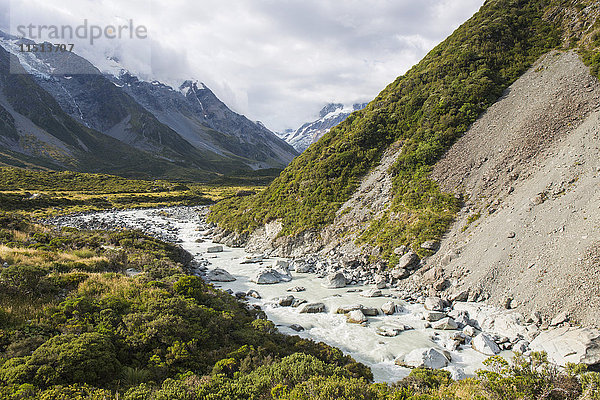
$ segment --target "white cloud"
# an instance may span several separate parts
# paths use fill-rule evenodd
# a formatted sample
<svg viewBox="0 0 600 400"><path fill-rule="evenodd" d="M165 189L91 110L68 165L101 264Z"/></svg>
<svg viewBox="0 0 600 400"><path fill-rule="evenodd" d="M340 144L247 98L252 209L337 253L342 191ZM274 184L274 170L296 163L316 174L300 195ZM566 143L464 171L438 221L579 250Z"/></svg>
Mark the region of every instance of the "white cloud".
<svg viewBox="0 0 600 400"><path fill-rule="evenodd" d="M85 17L96 23L110 24L130 19L149 28L149 39L145 41L118 41L118 52L122 63L131 70L144 73L174 85L184 79L195 78L204 82L229 106L253 119L261 120L272 129L294 128L313 117L323 104L331 101L347 103L371 100L390 82L406 71L480 7L483 0L346 0L342 2L333 0L185 0L153 1L131 0L14 0L11 5L12 26L18 20L39 24L80 23ZM115 41L104 41L92 47L82 42L77 44L78 51L97 62L115 47Z"/></svg>

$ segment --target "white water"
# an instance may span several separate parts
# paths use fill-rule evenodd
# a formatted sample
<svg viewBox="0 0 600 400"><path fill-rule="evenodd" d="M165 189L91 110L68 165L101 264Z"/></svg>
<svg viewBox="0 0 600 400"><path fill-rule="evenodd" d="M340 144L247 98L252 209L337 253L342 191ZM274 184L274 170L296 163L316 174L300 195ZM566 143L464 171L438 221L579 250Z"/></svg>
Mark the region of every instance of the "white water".
<svg viewBox="0 0 600 400"><path fill-rule="evenodd" d="M370 298L361 297L359 293L349 293L348 289L369 289L369 287L348 287L340 289L327 289L322 286L322 280L313 274L299 274L292 271L293 281L269 285L259 285L249 280L260 268L272 264L275 259L267 259L261 264L240 264L249 255L242 249L224 247L223 253L207 254L207 248L216 245L206 236L207 232L197 230L203 225L199 216L184 220L170 217L166 208L164 212L158 213L154 210L136 210L103 212L74 218L88 220L92 218L123 223L134 229L146 224L145 228L159 234L171 228L171 234L175 234L183 248L188 251L198 260L206 259L210 261L209 269L223 268L235 277L236 281L227 283L215 282L215 286L225 290L230 289L235 292L255 289L263 299L249 298L248 302L260 306L283 333L324 342L341 350L372 369L375 380L379 382L394 382L406 376L411 370L393 364L395 358L417 348L432 347L439 348L452 331L438 331L424 328L424 323L419 314L425 310L421 304L407 304L393 297L395 292L387 288L381 291L388 297ZM380 308L382 304L391 300L404 307L404 312L390 316L369 317L367 326L347 323L344 315L334 314L339 305L358 304ZM274 306L269 300L288 294L312 302L323 302L326 306L326 312L317 314L299 314L299 308ZM462 350L451 352L452 360L450 365L463 369L467 375L472 375L478 369L483 367L482 363L487 357L467 347ZM376 334L376 328L383 325L393 327L401 324L412 326L415 330L405 331L394 337L384 337ZM287 289L295 286L305 287L306 291L291 294ZM296 332L288 326L292 324L298 324L306 329L302 332ZM441 340L432 341L435 332ZM196 243L196 239L205 239L203 243Z"/></svg>

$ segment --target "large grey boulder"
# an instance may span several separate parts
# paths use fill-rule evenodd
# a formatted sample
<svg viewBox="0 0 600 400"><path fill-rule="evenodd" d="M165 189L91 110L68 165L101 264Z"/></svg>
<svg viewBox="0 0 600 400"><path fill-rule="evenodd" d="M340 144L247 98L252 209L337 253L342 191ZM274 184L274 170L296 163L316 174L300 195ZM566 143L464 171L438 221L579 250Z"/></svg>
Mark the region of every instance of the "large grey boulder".
<svg viewBox="0 0 600 400"><path fill-rule="evenodd" d="M377 308L373 307L363 307L361 310L362 313L367 316L375 316L379 315L379 311Z"/></svg>
<svg viewBox="0 0 600 400"><path fill-rule="evenodd" d="M219 245L215 245L217 246L212 246L207 248L207 253L216 253L223 252L223 246Z"/></svg>
<svg viewBox="0 0 600 400"><path fill-rule="evenodd" d="M426 311L423 315L425 320L432 322L438 321L446 317L446 313L442 312L434 311Z"/></svg>
<svg viewBox="0 0 600 400"><path fill-rule="evenodd" d="M282 307L287 307L291 306L294 300L294 296L290 295L286 295L288 296L281 296L273 299L272 301Z"/></svg>
<svg viewBox="0 0 600 400"><path fill-rule="evenodd" d="M442 330L456 330L458 327L457 323L451 318L450 317L446 317L438 321L432 323L432 327L433 329Z"/></svg>
<svg viewBox="0 0 600 400"><path fill-rule="evenodd" d="M391 315L395 314L397 310L397 306L396 305L393 301L390 301L385 303L381 306L382 312L386 315Z"/></svg>
<svg viewBox="0 0 600 400"><path fill-rule="evenodd" d="M563 366L567 363L581 363L589 365L600 364L600 331L594 329L584 328L562 327L542 332L530 343L529 348L533 351L545 351L550 361L556 364Z"/></svg>
<svg viewBox="0 0 600 400"><path fill-rule="evenodd" d="M206 278L208 281L221 282L231 282L236 280L236 278L234 277L229 273L225 270L220 268L215 268L217 269L212 270L207 273Z"/></svg>
<svg viewBox="0 0 600 400"><path fill-rule="evenodd" d="M415 268L418 264L420 260L417 254L412 251L409 251L400 258L397 265L396 266L397 269L405 269L410 270Z"/></svg>
<svg viewBox="0 0 600 400"><path fill-rule="evenodd" d="M336 311L336 314L345 314L351 312L351 311L360 310L363 308L363 305L359 304L355 304L351 305L343 305L338 307Z"/></svg>
<svg viewBox="0 0 600 400"><path fill-rule="evenodd" d="M424 306L426 310L433 311L443 311L444 309L444 303L442 299L438 297L427 297L425 300Z"/></svg>
<svg viewBox="0 0 600 400"><path fill-rule="evenodd" d="M346 287L347 283L347 282L346 278L343 273L339 272L328 275L327 278L326 276L324 283L323 281L323 286L330 289L341 288Z"/></svg>
<svg viewBox="0 0 600 400"><path fill-rule="evenodd" d="M281 282L281 276L278 272L271 269L264 269L257 272L255 276L250 280L258 284L275 284Z"/></svg>
<svg viewBox="0 0 600 400"><path fill-rule="evenodd" d="M356 310L349 312L347 315L347 321L350 323L359 323L357 324L363 323L368 321L368 319L363 313L361 310Z"/></svg>
<svg viewBox="0 0 600 400"><path fill-rule="evenodd" d="M499 347L490 336L485 333L481 333L474 337L471 343L472 348L477 351L485 355L491 356L496 355L500 353L500 349Z"/></svg>
<svg viewBox="0 0 600 400"><path fill-rule="evenodd" d="M300 313L320 313L325 312L325 305L322 303L310 303L306 304L300 309Z"/></svg>
<svg viewBox="0 0 600 400"><path fill-rule="evenodd" d="M423 348L419 349L416 349L410 352L403 357L396 359L396 364L414 368L425 368L438 369L446 367L449 362L448 358L439 350L432 348Z"/></svg>
<svg viewBox="0 0 600 400"><path fill-rule="evenodd" d="M362 298L363 297L367 297L371 298L372 297L381 297L382 295L382 294L381 290L377 289L370 289L366 291L361 293Z"/></svg>

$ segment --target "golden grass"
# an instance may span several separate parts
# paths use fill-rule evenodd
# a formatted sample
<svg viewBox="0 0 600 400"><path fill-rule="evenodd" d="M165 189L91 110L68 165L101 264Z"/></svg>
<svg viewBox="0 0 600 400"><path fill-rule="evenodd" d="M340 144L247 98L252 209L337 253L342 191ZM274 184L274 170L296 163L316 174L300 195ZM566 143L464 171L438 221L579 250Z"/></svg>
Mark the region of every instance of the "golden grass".
<svg viewBox="0 0 600 400"><path fill-rule="evenodd" d="M10 265L17 264L42 265L54 262L80 262L89 265L104 261L108 261L107 257L95 255L91 250L77 250L69 252L48 251L26 248L16 248L8 247L4 245L0 245L0 258L4 260Z"/></svg>

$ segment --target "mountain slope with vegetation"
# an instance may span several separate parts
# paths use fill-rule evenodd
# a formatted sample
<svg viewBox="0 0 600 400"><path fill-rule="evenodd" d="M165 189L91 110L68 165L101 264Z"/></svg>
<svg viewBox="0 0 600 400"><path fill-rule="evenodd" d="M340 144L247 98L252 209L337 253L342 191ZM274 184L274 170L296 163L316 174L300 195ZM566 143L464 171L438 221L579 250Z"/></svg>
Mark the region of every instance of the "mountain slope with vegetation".
<svg viewBox="0 0 600 400"><path fill-rule="evenodd" d="M487 108L496 102L506 89L542 55L561 46L579 46L589 64L597 64L599 60L594 50L595 41L590 39L597 27L592 19L576 24L569 24L571 14L584 11L595 3L587 1L505 0L489 0L476 14L433 50L418 64L386 88L364 110L354 113L291 163L269 188L255 196L223 202L212 208L211 219L226 229L240 233L250 232L270 221L279 220L283 223L281 234L293 236L308 231L318 232L333 221L341 206L355 191L361 178L378 163L384 150L394 143L402 143L402 151L391 169L393 180L392 201L389 210L362 233L360 243L381 249L380 256L395 262L394 248L407 244L423 255L428 252L419 246L427 240L439 238L449 227L462 203L462 199L443 192L429 176L433 165Z"/></svg>

